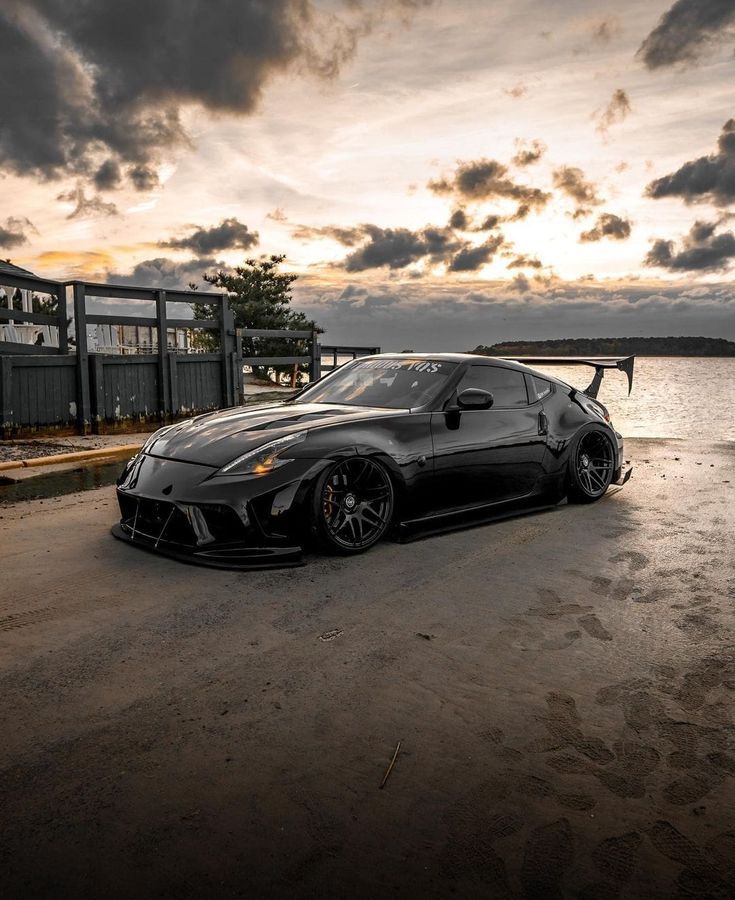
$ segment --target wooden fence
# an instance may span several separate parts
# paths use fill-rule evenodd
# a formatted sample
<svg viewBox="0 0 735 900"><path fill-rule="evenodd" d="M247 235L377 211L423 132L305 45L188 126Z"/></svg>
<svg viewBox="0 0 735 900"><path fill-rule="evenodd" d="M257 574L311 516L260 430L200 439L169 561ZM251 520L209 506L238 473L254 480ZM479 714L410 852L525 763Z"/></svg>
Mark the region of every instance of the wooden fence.
<svg viewBox="0 0 735 900"><path fill-rule="evenodd" d="M338 361L340 357L349 357L353 360L361 356L377 354L381 352L381 347L352 346L346 345L342 346L338 345L322 345L320 348L320 368L322 373L332 371L340 365ZM324 361L325 357L332 360L326 363Z"/></svg>
<svg viewBox="0 0 735 900"><path fill-rule="evenodd" d="M321 359L317 331L308 330L272 329L258 329L244 328L238 330L238 341L242 365L253 367L273 367L304 366L308 367L310 381L317 380L321 374ZM276 356L256 355L245 356L242 347L242 340L258 339L293 341L309 341L309 354L293 355L284 354Z"/></svg>
<svg viewBox="0 0 735 900"><path fill-rule="evenodd" d="M233 317L226 294L160 290L123 285L94 284L80 281L57 283L29 277L2 274L3 286L52 295L59 306L53 316L0 308L0 320L58 327L58 348L0 340L0 428L4 437L45 429L74 429L81 433L125 430L147 422L164 422L182 416L234 405L239 401L241 379ZM120 326L152 327L155 338L154 353L125 355L90 351L88 329L93 326ZM214 352L184 354L168 348L169 331L179 328L217 332L219 348ZM153 306L154 315L89 312L89 300L144 301ZM214 319L173 318L168 315L168 305L174 303L204 303L217 312ZM67 286L73 293L73 338L68 337Z"/></svg>
<svg viewBox="0 0 735 900"><path fill-rule="evenodd" d="M336 367L338 356L380 352L380 348L358 347L320 347L316 330L236 329L228 295L83 282L56 282L23 275L2 273L2 285L46 296L45 313L0 308L0 323L21 323L56 329L51 346L0 340L0 432L4 438L45 429L75 430L80 433L128 430L145 423L162 423L180 417L236 405L241 401L243 367L307 367L311 382L322 376L322 352L331 352ZM153 334L151 352L99 353L89 339L90 327L110 331L119 326L139 326ZM169 336L177 330L215 332L217 349L210 352L183 353L169 347ZM169 316L169 306L174 303L201 304L212 310L214 318L198 319ZM146 303L154 315L130 315L119 312L98 312L110 301L121 301L128 310L133 303ZM271 355L273 342L285 342L283 355ZM73 317L69 316L67 290L71 291ZM265 342L269 355L256 352ZM243 354L243 341L248 341L248 355ZM90 300L95 300L95 311L90 311ZM73 320L73 336L68 333Z"/></svg>

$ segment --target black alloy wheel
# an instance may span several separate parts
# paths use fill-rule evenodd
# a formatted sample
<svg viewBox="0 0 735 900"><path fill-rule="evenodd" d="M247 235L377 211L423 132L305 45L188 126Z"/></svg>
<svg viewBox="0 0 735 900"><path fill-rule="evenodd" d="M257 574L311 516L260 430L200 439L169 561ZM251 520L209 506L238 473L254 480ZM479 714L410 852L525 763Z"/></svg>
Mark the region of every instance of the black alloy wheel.
<svg viewBox="0 0 735 900"><path fill-rule="evenodd" d="M570 499L580 502L592 502L604 495L613 479L615 460L614 450L611 438L603 431L595 429L585 432L578 441L573 457L570 472Z"/></svg>
<svg viewBox="0 0 735 900"><path fill-rule="evenodd" d="M352 457L336 463L320 478L315 495L315 531L322 544L331 549L341 553L356 553L364 551L381 539L389 527L393 513L394 495L391 479L383 466L368 457Z"/></svg>

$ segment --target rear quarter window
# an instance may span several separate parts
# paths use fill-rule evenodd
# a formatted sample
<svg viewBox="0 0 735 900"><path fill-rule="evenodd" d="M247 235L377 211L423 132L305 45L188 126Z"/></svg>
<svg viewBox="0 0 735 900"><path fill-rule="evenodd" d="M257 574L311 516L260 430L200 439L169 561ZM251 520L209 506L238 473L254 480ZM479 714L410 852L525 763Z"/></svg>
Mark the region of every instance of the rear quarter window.
<svg viewBox="0 0 735 900"><path fill-rule="evenodd" d="M531 376L531 402L535 402L544 398L553 392L553 384L546 380L535 376Z"/></svg>

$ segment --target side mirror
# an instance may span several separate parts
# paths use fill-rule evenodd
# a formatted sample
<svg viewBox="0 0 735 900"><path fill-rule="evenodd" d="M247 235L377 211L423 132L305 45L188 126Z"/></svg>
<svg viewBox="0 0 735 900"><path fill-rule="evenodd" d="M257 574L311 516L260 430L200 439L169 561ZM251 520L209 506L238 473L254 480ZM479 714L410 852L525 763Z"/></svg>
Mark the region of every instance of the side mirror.
<svg viewBox="0 0 735 900"><path fill-rule="evenodd" d="M467 388L458 395L457 400L457 404L460 409L475 410L484 410L488 409L493 405L494 399L492 393L482 389L476 388Z"/></svg>

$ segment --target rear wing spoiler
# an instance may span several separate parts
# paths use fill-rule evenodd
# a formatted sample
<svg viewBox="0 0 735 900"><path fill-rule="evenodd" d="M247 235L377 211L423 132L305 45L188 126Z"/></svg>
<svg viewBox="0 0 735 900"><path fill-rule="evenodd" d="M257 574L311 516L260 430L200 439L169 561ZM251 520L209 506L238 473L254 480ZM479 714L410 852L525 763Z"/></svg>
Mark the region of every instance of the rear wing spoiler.
<svg viewBox="0 0 735 900"><path fill-rule="evenodd" d="M603 378L605 369L618 369L626 374L628 382L628 394L630 395L632 388L635 356L623 357L591 357L587 358L573 357L503 357L512 361L516 361L528 365L542 365L546 366L559 365L569 366L574 365L584 365L593 367L596 372L590 385L583 392L591 398L596 398Z"/></svg>

